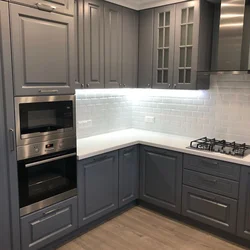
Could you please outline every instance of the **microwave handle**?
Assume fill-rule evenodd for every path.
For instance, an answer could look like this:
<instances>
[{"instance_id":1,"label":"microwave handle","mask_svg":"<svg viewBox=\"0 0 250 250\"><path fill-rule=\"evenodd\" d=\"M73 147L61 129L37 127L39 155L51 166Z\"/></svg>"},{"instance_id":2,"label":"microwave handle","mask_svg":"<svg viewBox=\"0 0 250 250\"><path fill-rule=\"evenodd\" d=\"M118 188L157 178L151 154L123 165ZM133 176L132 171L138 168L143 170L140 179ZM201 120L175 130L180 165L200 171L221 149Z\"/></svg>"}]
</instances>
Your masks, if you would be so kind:
<instances>
[{"instance_id":1,"label":"microwave handle","mask_svg":"<svg viewBox=\"0 0 250 250\"><path fill-rule=\"evenodd\" d=\"M58 90L44 90L40 89L39 92L42 93L58 93Z\"/></svg>"},{"instance_id":2,"label":"microwave handle","mask_svg":"<svg viewBox=\"0 0 250 250\"><path fill-rule=\"evenodd\" d=\"M14 129L10 128L9 131L10 140L9 138L10 141L10 150L13 151L15 150L15 142Z\"/></svg>"},{"instance_id":3,"label":"microwave handle","mask_svg":"<svg viewBox=\"0 0 250 250\"><path fill-rule=\"evenodd\" d=\"M44 160L38 161L33 163L25 164L25 168L28 168L36 166L43 164L52 162L58 160L65 159L71 157L76 156L76 153L73 153L65 155L52 158Z\"/></svg>"}]
</instances>

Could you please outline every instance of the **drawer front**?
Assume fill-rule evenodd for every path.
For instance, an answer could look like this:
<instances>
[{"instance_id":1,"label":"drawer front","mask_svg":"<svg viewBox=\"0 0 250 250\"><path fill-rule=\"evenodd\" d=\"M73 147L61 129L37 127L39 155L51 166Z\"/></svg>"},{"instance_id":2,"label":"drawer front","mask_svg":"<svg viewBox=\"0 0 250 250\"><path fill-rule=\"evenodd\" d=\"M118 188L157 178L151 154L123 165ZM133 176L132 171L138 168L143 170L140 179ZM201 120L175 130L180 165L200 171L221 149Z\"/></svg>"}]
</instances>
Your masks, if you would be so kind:
<instances>
[{"instance_id":1,"label":"drawer front","mask_svg":"<svg viewBox=\"0 0 250 250\"><path fill-rule=\"evenodd\" d=\"M227 196L231 198L238 199L239 183L235 181L225 179L218 177L213 176L185 169L183 174L183 183L190 186L195 187L218 194Z\"/></svg>"},{"instance_id":2,"label":"drawer front","mask_svg":"<svg viewBox=\"0 0 250 250\"><path fill-rule=\"evenodd\" d=\"M193 219L209 225L231 233L235 233L236 231L237 203L237 201L232 199L217 195L205 191L185 186L184 184L183 188L182 207L182 214Z\"/></svg>"},{"instance_id":3,"label":"drawer front","mask_svg":"<svg viewBox=\"0 0 250 250\"><path fill-rule=\"evenodd\" d=\"M240 167L239 165L226 162L219 161L211 159L189 155L185 154L187 155L184 155L184 168L187 169L195 170L199 172L205 173L233 180L239 181L240 175Z\"/></svg>"},{"instance_id":4,"label":"drawer front","mask_svg":"<svg viewBox=\"0 0 250 250\"><path fill-rule=\"evenodd\" d=\"M21 218L21 225L22 245L22 249L30 249L34 250L42 247L77 229L77 197L72 197L74 198L69 199L47 208L31 214Z\"/></svg>"},{"instance_id":5,"label":"drawer front","mask_svg":"<svg viewBox=\"0 0 250 250\"><path fill-rule=\"evenodd\" d=\"M15 3L17 3L22 5L26 5L42 10L40 11L53 12L73 16L74 14L74 0L31 0L10 0L10 2Z\"/></svg>"}]
</instances>

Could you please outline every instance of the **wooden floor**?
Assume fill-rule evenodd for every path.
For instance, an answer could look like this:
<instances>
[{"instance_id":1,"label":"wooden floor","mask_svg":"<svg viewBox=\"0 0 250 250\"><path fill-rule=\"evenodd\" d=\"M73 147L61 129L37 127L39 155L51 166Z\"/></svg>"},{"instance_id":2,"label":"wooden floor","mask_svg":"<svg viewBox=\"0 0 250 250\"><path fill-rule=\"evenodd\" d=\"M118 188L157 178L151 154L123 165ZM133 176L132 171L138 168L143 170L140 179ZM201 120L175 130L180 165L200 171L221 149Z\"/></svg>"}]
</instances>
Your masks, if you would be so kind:
<instances>
[{"instance_id":1,"label":"wooden floor","mask_svg":"<svg viewBox=\"0 0 250 250\"><path fill-rule=\"evenodd\" d=\"M190 250L207 250L211 249L232 250L237 250L246 249L224 240L208 233L166 217L140 207L135 207L130 210L87 233L58 249L59 250L129 250L163 250L167 249Z\"/></svg>"}]
</instances>

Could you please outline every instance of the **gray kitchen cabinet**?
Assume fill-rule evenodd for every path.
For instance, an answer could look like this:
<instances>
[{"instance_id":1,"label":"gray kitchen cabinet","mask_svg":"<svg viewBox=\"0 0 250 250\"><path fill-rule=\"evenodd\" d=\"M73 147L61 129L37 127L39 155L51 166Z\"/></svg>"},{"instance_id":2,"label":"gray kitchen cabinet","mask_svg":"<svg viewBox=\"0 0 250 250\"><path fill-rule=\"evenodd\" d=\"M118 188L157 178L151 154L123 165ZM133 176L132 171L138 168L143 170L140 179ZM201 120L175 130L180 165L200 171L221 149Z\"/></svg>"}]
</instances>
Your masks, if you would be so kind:
<instances>
[{"instance_id":1,"label":"gray kitchen cabinet","mask_svg":"<svg viewBox=\"0 0 250 250\"><path fill-rule=\"evenodd\" d=\"M139 52L138 79L138 87L143 88L150 88L152 87L153 77L153 61L154 39L154 9L147 9L149 10L144 10L139 12Z\"/></svg>"},{"instance_id":2,"label":"gray kitchen cabinet","mask_svg":"<svg viewBox=\"0 0 250 250\"><path fill-rule=\"evenodd\" d=\"M131 88L135 88L137 87L138 75L138 40L139 16L138 11L135 11L127 8L123 8L122 11L122 67L122 77L121 84L122 82L122 87Z\"/></svg>"},{"instance_id":3,"label":"gray kitchen cabinet","mask_svg":"<svg viewBox=\"0 0 250 250\"><path fill-rule=\"evenodd\" d=\"M12 32L12 47L13 69L15 96L39 95L74 94L75 71L74 50L74 18L68 16L56 14L14 4L10 4L11 34Z\"/></svg>"},{"instance_id":4,"label":"gray kitchen cabinet","mask_svg":"<svg viewBox=\"0 0 250 250\"><path fill-rule=\"evenodd\" d=\"M118 151L113 152L83 160L78 162L78 196L79 198L78 203L79 225L83 226L117 209L118 207Z\"/></svg>"},{"instance_id":5,"label":"gray kitchen cabinet","mask_svg":"<svg viewBox=\"0 0 250 250\"><path fill-rule=\"evenodd\" d=\"M187 2L179 3L175 5L176 9L175 43L174 72L173 87L177 89L205 89L209 88L210 78L210 74L209 74L211 59L210 61L212 42L213 10L212 5L206 1L198 0Z\"/></svg>"},{"instance_id":6,"label":"gray kitchen cabinet","mask_svg":"<svg viewBox=\"0 0 250 250\"><path fill-rule=\"evenodd\" d=\"M15 138L14 129L15 125L14 120L14 111L13 88L12 73L10 36L9 13L9 6L7 2L0 1L0 77L0 150L0 217L0 248L6 250L20 250L19 211L17 177L17 165L15 145Z\"/></svg>"},{"instance_id":7,"label":"gray kitchen cabinet","mask_svg":"<svg viewBox=\"0 0 250 250\"><path fill-rule=\"evenodd\" d=\"M84 15L83 21L82 27L79 31L80 38L79 43L80 48L82 48L79 55L80 59L79 65L80 71L85 71L81 75L85 74L85 78L82 76L82 79L80 79L80 83L85 85L86 88L104 88L104 39L104 1L100 0L87 0L78 2L83 6L80 6L80 13L85 13L80 15L80 16ZM80 3L83 2L83 4Z\"/></svg>"},{"instance_id":8,"label":"gray kitchen cabinet","mask_svg":"<svg viewBox=\"0 0 250 250\"><path fill-rule=\"evenodd\" d=\"M234 234L236 233L237 206L237 200L232 199L194 188L183 185L182 212L183 215L206 224Z\"/></svg>"},{"instance_id":9,"label":"gray kitchen cabinet","mask_svg":"<svg viewBox=\"0 0 250 250\"><path fill-rule=\"evenodd\" d=\"M242 165L240 184L239 204L238 211L238 220L237 231L237 235L248 240L250 240L250 168L248 167L243 167Z\"/></svg>"},{"instance_id":10,"label":"gray kitchen cabinet","mask_svg":"<svg viewBox=\"0 0 250 250\"><path fill-rule=\"evenodd\" d=\"M105 43L105 88L117 88L122 87L122 7L111 3L105 2L104 5L104 16L105 30L104 34L105 40L104 45Z\"/></svg>"},{"instance_id":11,"label":"gray kitchen cabinet","mask_svg":"<svg viewBox=\"0 0 250 250\"><path fill-rule=\"evenodd\" d=\"M154 20L154 44L153 67L153 88L164 89L173 88L173 83L174 67L173 63L174 61L175 29L175 5L169 5L155 9Z\"/></svg>"},{"instance_id":12,"label":"gray kitchen cabinet","mask_svg":"<svg viewBox=\"0 0 250 250\"><path fill-rule=\"evenodd\" d=\"M145 146L141 146L140 151L140 199L144 201L172 211L177 213L181 213L181 200L182 178L182 154L180 153L167 150L149 147Z\"/></svg>"},{"instance_id":13,"label":"gray kitchen cabinet","mask_svg":"<svg viewBox=\"0 0 250 250\"><path fill-rule=\"evenodd\" d=\"M22 249L24 250L28 249L33 250L39 249L56 240L70 233L77 229L78 225L77 220L77 197L74 197L56 204L28 215L21 218L21 227Z\"/></svg>"},{"instance_id":14,"label":"gray kitchen cabinet","mask_svg":"<svg viewBox=\"0 0 250 250\"><path fill-rule=\"evenodd\" d=\"M0 2L0 34L1 38L0 43L0 55L1 53L0 62L0 119L0 176L0 231L0 235L1 249L5 249L12 250L11 241L11 228L10 224L11 218L10 209L8 181L8 161L6 145L7 144L5 116L5 105L4 98L5 94L4 92L5 84L11 84L11 71L10 50L9 29L8 6L8 2Z\"/></svg>"},{"instance_id":15,"label":"gray kitchen cabinet","mask_svg":"<svg viewBox=\"0 0 250 250\"><path fill-rule=\"evenodd\" d=\"M10 0L10 2L28 6L39 9L45 11L49 12L53 12L63 14L74 16L74 0L39 0L41 1L33 0Z\"/></svg>"},{"instance_id":16,"label":"gray kitchen cabinet","mask_svg":"<svg viewBox=\"0 0 250 250\"><path fill-rule=\"evenodd\" d=\"M138 199L139 191L139 169L138 146L134 146L130 147L119 150L119 207L121 207L137 199Z\"/></svg>"}]
</instances>

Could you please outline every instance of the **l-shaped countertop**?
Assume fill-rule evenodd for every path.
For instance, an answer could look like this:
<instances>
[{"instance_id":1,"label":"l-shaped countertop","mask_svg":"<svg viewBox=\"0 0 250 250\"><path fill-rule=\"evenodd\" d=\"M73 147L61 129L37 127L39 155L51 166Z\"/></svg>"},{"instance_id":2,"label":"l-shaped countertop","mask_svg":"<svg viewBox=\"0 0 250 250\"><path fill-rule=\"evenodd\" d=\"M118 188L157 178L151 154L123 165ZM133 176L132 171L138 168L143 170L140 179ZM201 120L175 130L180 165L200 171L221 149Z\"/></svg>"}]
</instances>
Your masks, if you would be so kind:
<instances>
[{"instance_id":1,"label":"l-shaped countertop","mask_svg":"<svg viewBox=\"0 0 250 250\"><path fill-rule=\"evenodd\" d=\"M194 138L185 137L174 135L143 130L133 129L127 129L114 132L99 135L81 139L77 140L77 156L78 160L82 160L91 157L116 150L135 145L139 144L175 151L183 153L215 159L243 165L250 166L250 153L244 157L237 157L214 152L209 152L200 150L196 150L187 148L190 144L190 143Z\"/></svg>"}]
</instances>

